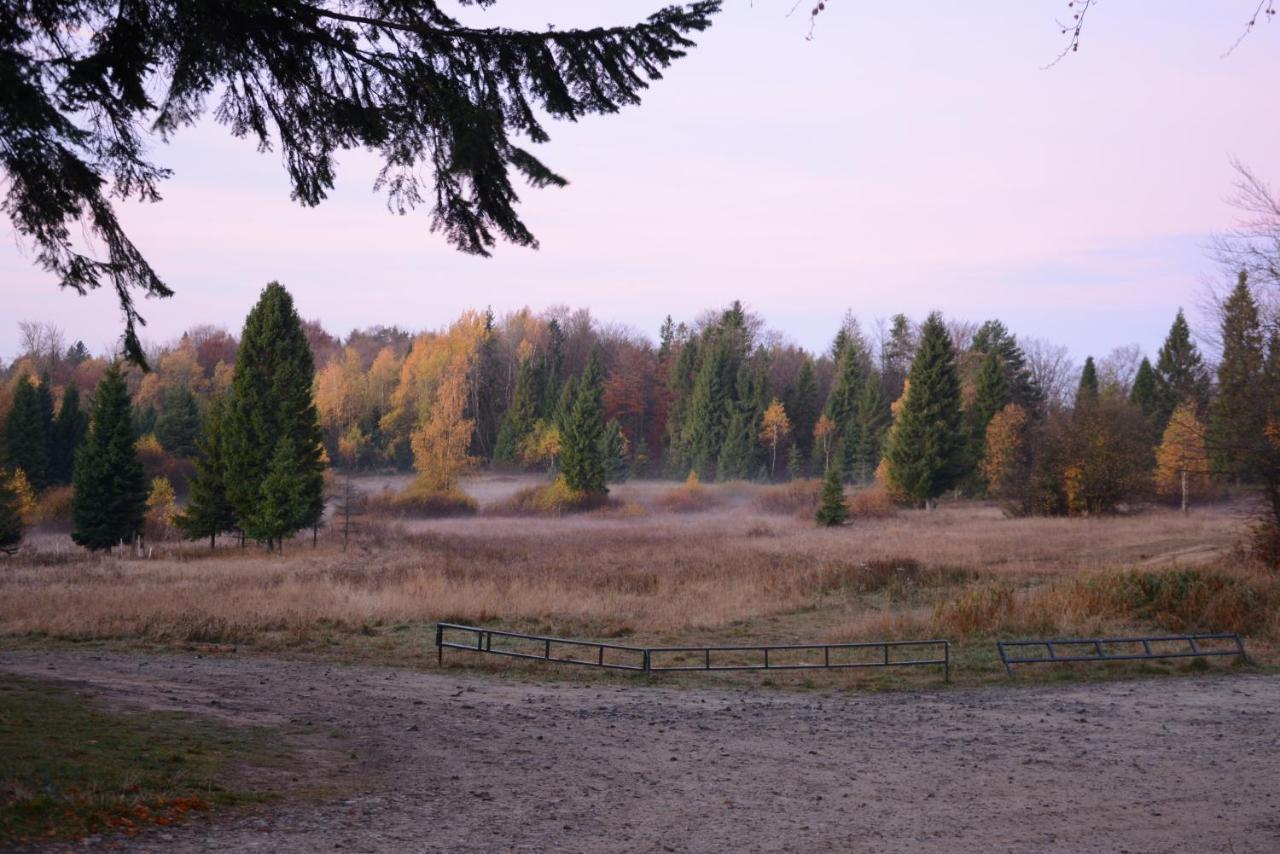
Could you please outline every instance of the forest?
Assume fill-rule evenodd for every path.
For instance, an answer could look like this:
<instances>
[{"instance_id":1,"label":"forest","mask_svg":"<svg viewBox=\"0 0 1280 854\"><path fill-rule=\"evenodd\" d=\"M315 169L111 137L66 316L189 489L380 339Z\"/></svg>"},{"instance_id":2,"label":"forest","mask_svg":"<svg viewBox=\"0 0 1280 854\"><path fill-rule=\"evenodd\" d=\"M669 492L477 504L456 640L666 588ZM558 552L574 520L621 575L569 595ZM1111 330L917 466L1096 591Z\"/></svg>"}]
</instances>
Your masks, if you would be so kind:
<instances>
[{"instance_id":1,"label":"forest","mask_svg":"<svg viewBox=\"0 0 1280 854\"><path fill-rule=\"evenodd\" d=\"M380 326L337 337L302 317L284 286L269 284L238 334L204 325L146 351L147 371L113 354L93 355L50 323L22 322L22 353L3 369L0 391L0 543L13 550L28 527L61 523L87 549L106 549L157 534L207 540L229 533L271 547L323 525L342 473L400 471L416 474L406 489L373 497L382 511L420 517L475 513L478 505L460 486L460 477L480 470L546 473L545 485L523 491L512 500L526 512L568 512L607 505L609 485L631 478L667 478L698 483L741 481L809 483L817 525L847 522L849 498L928 508L946 496L995 500L1011 515L1090 516L1135 510L1158 500L1182 506L1245 490L1259 497L1254 544L1266 560L1276 560L1280 502L1280 336L1245 274L1216 302L1216 325L1197 337L1180 308L1153 358L1127 346L1075 368L1063 346L1020 338L997 319L976 323L932 314L918 322L900 314L867 326L849 313L834 319L831 345L817 354L796 346L738 302L682 322L667 317L654 341L637 331L599 321L586 309L468 311L443 329L419 332ZM1212 340L1216 358L1207 357L1196 340Z\"/></svg>"}]
</instances>

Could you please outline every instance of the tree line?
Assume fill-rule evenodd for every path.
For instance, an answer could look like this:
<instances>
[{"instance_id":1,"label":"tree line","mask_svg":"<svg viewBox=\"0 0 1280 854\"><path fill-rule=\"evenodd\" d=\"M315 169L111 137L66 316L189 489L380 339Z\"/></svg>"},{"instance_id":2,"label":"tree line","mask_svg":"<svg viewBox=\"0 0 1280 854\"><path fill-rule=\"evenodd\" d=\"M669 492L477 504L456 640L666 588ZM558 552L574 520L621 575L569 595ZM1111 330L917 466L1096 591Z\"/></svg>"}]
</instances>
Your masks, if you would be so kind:
<instances>
[{"instance_id":1,"label":"tree line","mask_svg":"<svg viewBox=\"0 0 1280 854\"><path fill-rule=\"evenodd\" d=\"M917 325L901 314L870 331L846 315L827 350L815 354L785 342L738 302L685 324L666 319L655 343L627 330L599 324L585 311L467 312L442 330L413 334L390 326L358 331L342 341L299 317L285 288L269 285L238 338L205 326L149 353L150 373L92 357L47 331L6 372L0 392L6 496L74 484L77 532L88 546L127 541L141 530L138 514L162 477L187 501L175 523L190 536L211 538L230 530L271 545L323 521L324 468L416 470L413 492L423 499L457 494L458 476L474 466L551 472L580 497L604 496L608 484L633 475L771 480L822 476L842 487L877 484L903 503L929 507L946 494L997 498L1017 513L1098 514L1155 495L1186 503L1225 481L1257 486L1280 523L1280 462L1277 457L1280 343L1243 273L1219 311L1220 361L1208 365L1181 310L1153 362L1124 349L1072 373L1059 349L1018 339L999 319L971 325L933 314ZM92 464L110 472L134 471L129 454L140 464L141 478L124 477L118 527L88 519L112 503L99 500L107 475L91 476ZM95 380L90 420L79 403L86 379Z\"/></svg>"}]
</instances>

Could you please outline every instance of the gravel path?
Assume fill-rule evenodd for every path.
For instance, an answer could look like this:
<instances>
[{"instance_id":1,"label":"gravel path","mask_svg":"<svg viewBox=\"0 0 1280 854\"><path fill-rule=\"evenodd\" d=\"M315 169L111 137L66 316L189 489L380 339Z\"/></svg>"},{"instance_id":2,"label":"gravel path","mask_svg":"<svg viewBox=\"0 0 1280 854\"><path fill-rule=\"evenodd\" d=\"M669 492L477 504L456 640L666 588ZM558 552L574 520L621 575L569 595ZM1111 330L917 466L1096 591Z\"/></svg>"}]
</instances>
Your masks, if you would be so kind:
<instances>
[{"instance_id":1,"label":"gravel path","mask_svg":"<svg viewBox=\"0 0 1280 854\"><path fill-rule=\"evenodd\" d=\"M18 652L0 655L0 671L66 680L118 705L199 712L237 723L275 725L314 759L315 780L348 780L351 793L332 801L293 800L263 811L203 821L168 834L125 841L124 848L182 851L810 851L941 852L979 851L1280 852L1280 677L1227 675L1069 686L840 695L577 685L527 685L482 677L253 658Z\"/></svg>"}]
</instances>

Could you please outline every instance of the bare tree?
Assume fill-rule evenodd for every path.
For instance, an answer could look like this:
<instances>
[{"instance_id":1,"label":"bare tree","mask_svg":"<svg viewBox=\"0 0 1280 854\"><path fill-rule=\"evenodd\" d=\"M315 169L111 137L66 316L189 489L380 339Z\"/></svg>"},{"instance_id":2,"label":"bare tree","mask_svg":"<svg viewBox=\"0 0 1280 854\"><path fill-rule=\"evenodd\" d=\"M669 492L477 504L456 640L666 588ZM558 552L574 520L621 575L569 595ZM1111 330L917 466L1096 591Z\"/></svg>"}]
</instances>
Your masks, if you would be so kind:
<instances>
[{"instance_id":1,"label":"bare tree","mask_svg":"<svg viewBox=\"0 0 1280 854\"><path fill-rule=\"evenodd\" d=\"M1223 265L1233 283L1235 274L1242 270L1246 272L1261 301L1270 308L1273 316L1280 301L1280 201L1267 183L1241 162L1233 158L1231 163L1237 177L1229 201L1240 213L1241 217L1236 227L1212 240L1212 254Z\"/></svg>"},{"instance_id":2,"label":"bare tree","mask_svg":"<svg viewBox=\"0 0 1280 854\"><path fill-rule=\"evenodd\" d=\"M1051 409L1067 406L1072 398L1077 371L1066 347L1038 338L1025 338L1020 341L1033 382L1044 392L1046 406Z\"/></svg>"},{"instance_id":3,"label":"bare tree","mask_svg":"<svg viewBox=\"0 0 1280 854\"><path fill-rule=\"evenodd\" d=\"M1133 382L1143 358L1142 350L1136 343L1114 348L1109 355L1101 360L1098 369L1100 389L1116 392L1127 398L1132 389Z\"/></svg>"}]
</instances>

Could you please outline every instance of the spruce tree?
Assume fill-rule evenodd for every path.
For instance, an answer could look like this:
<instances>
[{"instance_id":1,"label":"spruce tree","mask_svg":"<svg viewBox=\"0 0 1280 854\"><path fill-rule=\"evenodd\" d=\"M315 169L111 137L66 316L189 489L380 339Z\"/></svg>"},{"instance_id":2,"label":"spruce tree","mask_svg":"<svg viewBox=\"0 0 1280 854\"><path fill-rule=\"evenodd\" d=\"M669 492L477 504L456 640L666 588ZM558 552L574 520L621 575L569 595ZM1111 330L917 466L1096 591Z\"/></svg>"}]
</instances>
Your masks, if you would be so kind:
<instances>
[{"instance_id":1,"label":"spruce tree","mask_svg":"<svg viewBox=\"0 0 1280 854\"><path fill-rule=\"evenodd\" d=\"M1157 391L1156 424L1158 431L1162 433L1174 409L1181 403L1190 400L1199 414L1208 402L1210 379L1202 358L1192 338L1183 312L1180 308L1156 361Z\"/></svg>"},{"instance_id":2,"label":"spruce tree","mask_svg":"<svg viewBox=\"0 0 1280 854\"><path fill-rule=\"evenodd\" d=\"M856 343L851 342L844 347L824 412L835 424L840 438L836 456L838 460L841 477L847 480L852 479L856 460L858 456L858 427L857 418L860 398L866 383L865 354Z\"/></svg>"},{"instance_id":3,"label":"spruce tree","mask_svg":"<svg viewBox=\"0 0 1280 854\"><path fill-rule=\"evenodd\" d=\"M858 482L867 483L871 481L884 453L884 442L892 421L892 414L889 402L882 396L882 379L873 371L868 376L858 403L856 419L856 453L854 459L854 475Z\"/></svg>"},{"instance_id":4,"label":"spruce tree","mask_svg":"<svg viewBox=\"0 0 1280 854\"><path fill-rule=\"evenodd\" d=\"M323 471L321 433L312 394L314 362L303 328L290 295L279 283L269 283L245 322L227 402L223 435L227 492L245 534L273 545L297 531L318 524L323 514ZM274 489L269 507L263 485L268 475L284 470L300 482L291 499L297 502L296 512L284 512L277 506L283 492ZM279 459L279 446L288 439L287 449L297 457L287 464ZM282 518L295 527L281 530Z\"/></svg>"},{"instance_id":5,"label":"spruce tree","mask_svg":"<svg viewBox=\"0 0 1280 854\"><path fill-rule=\"evenodd\" d=\"M22 539L23 533L23 523L19 507L17 494L11 485L8 473L0 468L0 552L11 553L16 550Z\"/></svg>"},{"instance_id":6,"label":"spruce tree","mask_svg":"<svg viewBox=\"0 0 1280 854\"><path fill-rule=\"evenodd\" d=\"M626 439L619 422L615 419L611 419L606 425L601 441L601 455L604 462L607 483L620 483L626 480L630 471L626 455Z\"/></svg>"},{"instance_id":7,"label":"spruce tree","mask_svg":"<svg viewBox=\"0 0 1280 854\"><path fill-rule=\"evenodd\" d=\"M894 485L920 505L928 506L941 494L956 485L964 470L966 440L963 431L960 383L950 336L940 314L931 314L922 327L919 346L909 374L910 391L906 396L892 432L892 442L888 454L889 476Z\"/></svg>"},{"instance_id":8,"label":"spruce tree","mask_svg":"<svg viewBox=\"0 0 1280 854\"><path fill-rule=\"evenodd\" d=\"M54 405L50 375L47 371L42 374L40 383L37 387L37 404L40 416L41 432L44 438L45 449L46 468L44 474L45 486L52 482L49 468L52 464L55 440L54 433Z\"/></svg>"},{"instance_id":9,"label":"spruce tree","mask_svg":"<svg viewBox=\"0 0 1280 854\"><path fill-rule=\"evenodd\" d=\"M708 342L692 390L685 420L684 441L691 466L703 479L710 480L714 476L728 428L732 390L731 355L727 342L721 339Z\"/></svg>"},{"instance_id":10,"label":"spruce tree","mask_svg":"<svg viewBox=\"0 0 1280 854\"><path fill-rule=\"evenodd\" d=\"M75 457L72 505L73 530L72 539L78 544L92 550L108 549L120 543L130 542L143 532L149 486L136 453L130 399L123 375L116 363L108 368L95 392L89 433Z\"/></svg>"},{"instance_id":11,"label":"spruce tree","mask_svg":"<svg viewBox=\"0 0 1280 854\"><path fill-rule=\"evenodd\" d=\"M42 411L40 390L25 375L18 378L12 404L4 425L4 465L11 471L22 469L34 490L39 491L47 485L49 460L48 456L49 442Z\"/></svg>"},{"instance_id":12,"label":"spruce tree","mask_svg":"<svg viewBox=\"0 0 1280 854\"><path fill-rule=\"evenodd\" d=\"M826 527L839 526L847 520L848 512L844 497L842 480L838 469L835 465L828 467L825 475L820 500L815 516L815 520L818 525Z\"/></svg>"},{"instance_id":13,"label":"spruce tree","mask_svg":"<svg viewBox=\"0 0 1280 854\"><path fill-rule=\"evenodd\" d=\"M566 485L573 490L592 497L601 497L607 494L606 469L602 449L604 433L603 410L603 387L598 359L593 352L583 373L574 386L572 407L564 420L561 435L561 469Z\"/></svg>"},{"instance_id":14,"label":"spruce tree","mask_svg":"<svg viewBox=\"0 0 1280 854\"><path fill-rule=\"evenodd\" d=\"M1248 286L1246 273L1241 272L1236 287L1223 305L1221 334L1222 356L1218 369L1217 393L1211 412L1207 444L1215 469L1222 474L1235 477L1248 476L1250 463L1257 456L1259 444L1265 442L1266 402L1262 387L1264 361L1263 338L1257 305Z\"/></svg>"},{"instance_id":15,"label":"spruce tree","mask_svg":"<svg viewBox=\"0 0 1280 854\"><path fill-rule=\"evenodd\" d=\"M751 474L755 435L751 427L749 416L742 407L731 404L731 411L717 465L716 478L721 481L749 478Z\"/></svg>"},{"instance_id":16,"label":"spruce tree","mask_svg":"<svg viewBox=\"0 0 1280 854\"><path fill-rule=\"evenodd\" d=\"M182 458L191 458L196 452L196 441L200 428L200 415L198 405L195 397L187 386L181 385L168 391L155 425L155 434L162 447L172 455Z\"/></svg>"},{"instance_id":17,"label":"spruce tree","mask_svg":"<svg viewBox=\"0 0 1280 854\"><path fill-rule=\"evenodd\" d=\"M794 440L793 447L797 448L801 459L808 459L813 450L813 431L818 415L817 387L813 360L805 353L802 360L794 386L784 402L792 423Z\"/></svg>"},{"instance_id":18,"label":"spruce tree","mask_svg":"<svg viewBox=\"0 0 1280 854\"><path fill-rule=\"evenodd\" d=\"M1043 391L1037 386L1026 361L1026 357L1016 340L1000 320L989 320L980 327L973 340L972 350L985 355L997 354L1004 377L1008 402L1015 403L1028 412L1036 412L1043 403Z\"/></svg>"},{"instance_id":19,"label":"spruce tree","mask_svg":"<svg viewBox=\"0 0 1280 854\"><path fill-rule=\"evenodd\" d=\"M1100 389L1096 366L1092 356L1088 356L1083 367L1078 386L1075 402L1075 407L1077 411L1094 406L1099 402Z\"/></svg>"},{"instance_id":20,"label":"spruce tree","mask_svg":"<svg viewBox=\"0 0 1280 854\"><path fill-rule=\"evenodd\" d=\"M202 429L196 441L196 471L190 482L190 490L185 507L175 521L179 529L191 540L209 537L210 547L214 548L217 535L237 528L237 516L228 496L225 479L227 467L224 453L223 430L225 415L225 398L215 398L211 403L202 424Z\"/></svg>"},{"instance_id":21,"label":"spruce tree","mask_svg":"<svg viewBox=\"0 0 1280 854\"><path fill-rule=\"evenodd\" d=\"M891 325L889 333L881 349L881 374L883 396L888 400L895 401L901 397L904 387L904 383L915 355L917 344L917 336L909 319L904 314L897 314L891 318Z\"/></svg>"},{"instance_id":22,"label":"spruce tree","mask_svg":"<svg viewBox=\"0 0 1280 854\"><path fill-rule=\"evenodd\" d=\"M538 398L533 358L528 358L520 364L511 403L502 417L495 444L494 457L495 461L508 464L517 464L520 460L520 445L532 430L538 415Z\"/></svg>"},{"instance_id":23,"label":"spruce tree","mask_svg":"<svg viewBox=\"0 0 1280 854\"><path fill-rule=\"evenodd\" d=\"M312 474L306 459L298 453L292 436L286 432L277 443L266 476L261 482L259 500L254 512L253 536L278 544L278 548L282 553L284 538L315 523L311 512L308 491Z\"/></svg>"},{"instance_id":24,"label":"spruce tree","mask_svg":"<svg viewBox=\"0 0 1280 854\"><path fill-rule=\"evenodd\" d=\"M973 404L968 413L969 445L968 465L974 478L972 488L982 491L981 478L977 468L985 449L987 426L995 415L1011 402L1011 393L1006 376L1006 369L1001 356L995 349L989 349L984 357L977 378Z\"/></svg>"},{"instance_id":25,"label":"spruce tree","mask_svg":"<svg viewBox=\"0 0 1280 854\"><path fill-rule=\"evenodd\" d=\"M1136 373L1130 395L1130 402L1139 408L1145 416L1150 417L1154 416L1158 403L1158 391L1156 374L1149 360L1144 357Z\"/></svg>"},{"instance_id":26,"label":"spruce tree","mask_svg":"<svg viewBox=\"0 0 1280 854\"><path fill-rule=\"evenodd\" d=\"M80 406L78 390L73 383L69 383L64 390L57 416L54 420L53 429L52 454L50 460L50 482L61 485L70 484L73 475L75 454L87 433L89 416Z\"/></svg>"}]
</instances>

